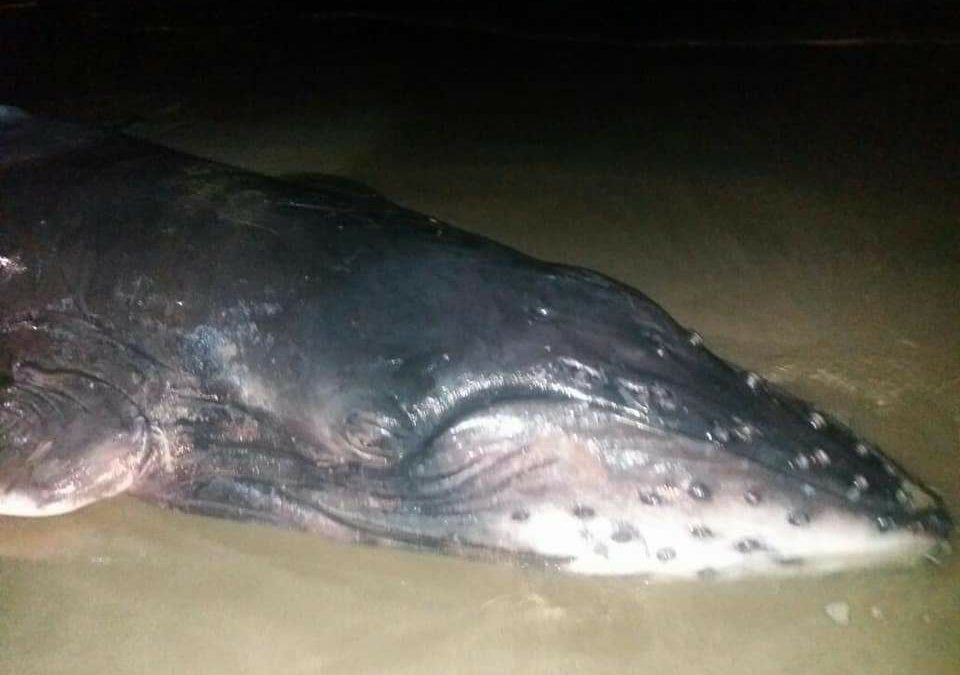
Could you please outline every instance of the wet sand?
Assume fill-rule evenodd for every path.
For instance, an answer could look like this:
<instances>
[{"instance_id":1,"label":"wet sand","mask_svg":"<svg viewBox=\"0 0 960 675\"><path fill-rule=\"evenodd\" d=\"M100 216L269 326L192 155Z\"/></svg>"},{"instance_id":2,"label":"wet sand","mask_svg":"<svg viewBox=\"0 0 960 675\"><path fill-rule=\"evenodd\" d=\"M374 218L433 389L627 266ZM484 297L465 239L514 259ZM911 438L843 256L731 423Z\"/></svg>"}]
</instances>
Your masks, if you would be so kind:
<instances>
[{"instance_id":1,"label":"wet sand","mask_svg":"<svg viewBox=\"0 0 960 675\"><path fill-rule=\"evenodd\" d=\"M954 514L960 513L960 209L957 54L948 49L641 51L538 43L413 31L382 42L357 28L313 40L308 61L294 40L286 51L235 34L199 41L174 35L105 40L97 58L78 47L54 67L24 51L24 75L5 100L41 112L105 121L131 120L128 132L200 155L275 175L335 173L366 182L394 200L544 258L592 267L641 289L702 335L712 349L818 403L882 447L942 493ZM818 579L655 585L624 579L591 579L419 554L343 546L283 531L180 515L122 498L55 520L0 519L0 673L67 673L538 673L954 673L960 660L960 556L907 571L870 571ZM836 622L824 608L842 602L849 610L849 625Z\"/></svg>"}]
</instances>

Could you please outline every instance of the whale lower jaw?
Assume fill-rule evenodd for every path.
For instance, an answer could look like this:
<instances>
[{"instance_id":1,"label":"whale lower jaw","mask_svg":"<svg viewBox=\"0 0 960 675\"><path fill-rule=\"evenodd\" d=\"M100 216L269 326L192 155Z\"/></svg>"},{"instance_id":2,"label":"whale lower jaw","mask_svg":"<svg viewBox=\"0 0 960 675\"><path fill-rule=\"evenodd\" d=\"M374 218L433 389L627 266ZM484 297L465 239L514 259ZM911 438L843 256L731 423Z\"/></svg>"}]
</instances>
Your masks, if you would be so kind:
<instances>
[{"instance_id":1,"label":"whale lower jaw","mask_svg":"<svg viewBox=\"0 0 960 675\"><path fill-rule=\"evenodd\" d=\"M805 527L781 527L774 517L736 521L714 517L708 526L690 527L688 514L662 509L656 518L633 517L631 528L626 529L622 520L601 518L600 514L585 522L560 509L544 508L532 512L524 524L504 523L505 537L520 547L545 557L566 559L559 567L570 573L603 576L632 576L662 579L733 579L762 576L809 576L872 568L903 568L930 561L936 563L950 552L949 543L935 534L921 529L906 528L883 532L847 514L823 514L820 520Z\"/></svg>"},{"instance_id":2,"label":"whale lower jaw","mask_svg":"<svg viewBox=\"0 0 960 675\"><path fill-rule=\"evenodd\" d=\"M832 552L824 555L810 555L804 558L783 558L759 555L749 560L726 565L714 558L690 558L685 563L667 567L658 559L641 558L612 560L595 553L587 553L569 562L563 569L569 573L592 576L620 576L643 577L658 581L709 580L732 580L756 577L788 577L821 576L850 571L859 571L867 569L905 569L928 563L941 564L940 560L951 552L949 543L944 541L910 542L891 542L891 547L880 550L853 550L843 553Z\"/></svg>"}]
</instances>

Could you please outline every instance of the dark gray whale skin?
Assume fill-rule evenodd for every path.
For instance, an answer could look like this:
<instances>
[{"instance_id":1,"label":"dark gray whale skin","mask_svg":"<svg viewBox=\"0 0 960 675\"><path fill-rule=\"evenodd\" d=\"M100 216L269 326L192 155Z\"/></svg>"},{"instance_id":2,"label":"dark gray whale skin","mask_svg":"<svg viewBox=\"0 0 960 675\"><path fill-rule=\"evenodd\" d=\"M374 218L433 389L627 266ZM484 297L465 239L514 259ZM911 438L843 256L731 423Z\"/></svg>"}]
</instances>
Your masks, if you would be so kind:
<instances>
[{"instance_id":1,"label":"dark gray whale skin","mask_svg":"<svg viewBox=\"0 0 960 675\"><path fill-rule=\"evenodd\" d=\"M927 555L943 548L953 525L939 497L834 418L709 352L700 339L638 291L591 271L544 262L389 202L371 190L332 178L305 187L206 161L114 133L30 116L14 108L0 108L0 514L55 515L124 492L185 511L287 526L342 539L548 563L577 572L679 576L828 570Z\"/></svg>"}]
</instances>

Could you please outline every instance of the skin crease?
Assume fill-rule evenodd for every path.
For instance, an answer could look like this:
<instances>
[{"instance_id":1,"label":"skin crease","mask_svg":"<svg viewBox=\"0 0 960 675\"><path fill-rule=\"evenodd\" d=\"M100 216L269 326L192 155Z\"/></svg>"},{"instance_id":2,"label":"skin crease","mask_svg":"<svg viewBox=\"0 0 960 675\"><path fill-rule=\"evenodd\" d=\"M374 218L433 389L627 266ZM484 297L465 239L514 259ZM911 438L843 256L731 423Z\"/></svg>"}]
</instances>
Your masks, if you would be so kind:
<instances>
[{"instance_id":1,"label":"skin crease","mask_svg":"<svg viewBox=\"0 0 960 675\"><path fill-rule=\"evenodd\" d=\"M0 355L4 364L0 512L10 515L58 515L125 492L181 510L291 527L346 540L440 550L467 556L533 560L571 572L682 577L813 573L857 566L911 562L940 549L952 526L939 500L881 453L825 414L711 354L699 339L641 293L587 270L547 264L338 183L308 189L194 159L117 136L25 117L7 109L0 117L6 147L2 182L10 225L0 237L4 266Z\"/></svg>"}]
</instances>

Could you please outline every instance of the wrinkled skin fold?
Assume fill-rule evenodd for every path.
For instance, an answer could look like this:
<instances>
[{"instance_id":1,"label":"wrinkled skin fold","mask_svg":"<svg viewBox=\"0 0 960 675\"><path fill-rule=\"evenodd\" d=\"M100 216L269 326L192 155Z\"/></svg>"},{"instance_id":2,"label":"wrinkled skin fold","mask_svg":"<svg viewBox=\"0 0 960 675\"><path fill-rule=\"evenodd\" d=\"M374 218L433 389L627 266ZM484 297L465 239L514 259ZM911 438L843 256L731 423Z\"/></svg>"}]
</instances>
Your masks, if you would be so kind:
<instances>
[{"instance_id":1,"label":"wrinkled skin fold","mask_svg":"<svg viewBox=\"0 0 960 675\"><path fill-rule=\"evenodd\" d=\"M270 179L99 130L31 117L14 107L0 111L0 515L58 515L125 492L184 511L291 527L349 541L407 546L505 560L536 561L579 573L698 577L812 573L877 564L907 563L943 552L953 525L938 496L831 416L719 358L644 294L588 270L546 263L393 204L364 187L333 178L306 185Z\"/></svg>"}]
</instances>

